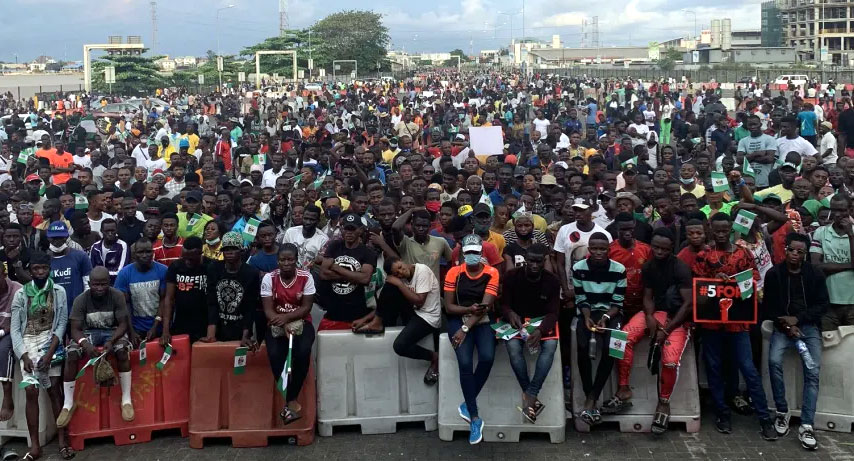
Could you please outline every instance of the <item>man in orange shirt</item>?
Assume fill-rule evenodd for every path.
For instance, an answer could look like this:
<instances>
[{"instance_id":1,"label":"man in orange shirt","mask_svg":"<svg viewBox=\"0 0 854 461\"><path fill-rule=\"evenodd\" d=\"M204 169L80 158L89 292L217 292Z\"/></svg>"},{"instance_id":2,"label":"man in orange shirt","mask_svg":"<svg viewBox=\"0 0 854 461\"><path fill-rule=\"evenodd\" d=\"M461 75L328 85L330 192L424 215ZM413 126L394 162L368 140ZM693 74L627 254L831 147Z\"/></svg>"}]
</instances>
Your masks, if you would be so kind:
<instances>
[{"instance_id":1,"label":"man in orange shirt","mask_svg":"<svg viewBox=\"0 0 854 461\"><path fill-rule=\"evenodd\" d=\"M627 288L624 303L624 310L626 317L630 318L636 313L643 309L643 283L641 277L641 269L644 264L651 259L651 250L650 246L634 238L635 221L631 213L621 212L614 218L617 225L617 238L610 244L608 257L624 265L626 270Z\"/></svg>"},{"instance_id":2,"label":"man in orange shirt","mask_svg":"<svg viewBox=\"0 0 854 461\"><path fill-rule=\"evenodd\" d=\"M36 152L36 157L48 159L52 170L52 181L54 185L65 184L71 178L71 174L75 171L75 167L72 154L64 150L65 145L63 141L59 140L55 141L55 148L51 148L49 137L42 137L42 149Z\"/></svg>"}]
</instances>

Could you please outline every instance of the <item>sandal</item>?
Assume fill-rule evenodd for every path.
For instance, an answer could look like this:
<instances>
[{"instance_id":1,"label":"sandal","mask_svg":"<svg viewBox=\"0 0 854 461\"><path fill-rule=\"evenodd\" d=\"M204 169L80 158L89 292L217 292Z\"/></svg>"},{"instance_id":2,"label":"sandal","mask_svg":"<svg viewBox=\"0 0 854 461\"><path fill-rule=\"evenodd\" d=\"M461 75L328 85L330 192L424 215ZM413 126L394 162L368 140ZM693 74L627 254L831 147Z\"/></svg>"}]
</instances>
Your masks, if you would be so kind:
<instances>
[{"instance_id":1,"label":"sandal","mask_svg":"<svg viewBox=\"0 0 854 461\"><path fill-rule=\"evenodd\" d=\"M541 414L545 407L546 406L539 401L540 400L535 400L535 402L533 408L535 409L536 415L537 417Z\"/></svg>"},{"instance_id":2,"label":"sandal","mask_svg":"<svg viewBox=\"0 0 854 461\"><path fill-rule=\"evenodd\" d=\"M653 434L660 435L664 434L668 430L668 426L670 415L661 411L657 411L654 416L653 422L651 427L651 431Z\"/></svg>"},{"instance_id":3,"label":"sandal","mask_svg":"<svg viewBox=\"0 0 854 461\"><path fill-rule=\"evenodd\" d=\"M425 384L430 386L434 385L438 383L439 374L438 371L430 367L425 374L423 380Z\"/></svg>"},{"instance_id":4,"label":"sandal","mask_svg":"<svg viewBox=\"0 0 854 461\"><path fill-rule=\"evenodd\" d=\"M601 410L595 409L590 411L594 421L594 424L598 424L601 423L602 419L600 411Z\"/></svg>"},{"instance_id":5,"label":"sandal","mask_svg":"<svg viewBox=\"0 0 854 461\"><path fill-rule=\"evenodd\" d=\"M740 395L736 395L731 401L731 405L736 412L742 415L749 415L753 413L752 407L748 401L744 397Z\"/></svg>"},{"instance_id":6,"label":"sandal","mask_svg":"<svg viewBox=\"0 0 854 461\"><path fill-rule=\"evenodd\" d=\"M596 410L583 410L579 415L579 419L589 426L592 426L596 424L596 420L594 417L593 412Z\"/></svg>"},{"instance_id":7,"label":"sandal","mask_svg":"<svg viewBox=\"0 0 854 461\"><path fill-rule=\"evenodd\" d=\"M60 448L60 454L63 459L68 460L72 459L76 456L76 452L69 446L64 447Z\"/></svg>"},{"instance_id":8,"label":"sandal","mask_svg":"<svg viewBox=\"0 0 854 461\"><path fill-rule=\"evenodd\" d=\"M616 414L625 410L633 405L630 400L623 400L615 395L614 397L602 405L601 409L602 413L607 414Z\"/></svg>"},{"instance_id":9,"label":"sandal","mask_svg":"<svg viewBox=\"0 0 854 461\"><path fill-rule=\"evenodd\" d=\"M536 424L537 415L536 410L534 406L529 406L524 409L522 407L516 406L517 410L519 410L528 422L532 424Z\"/></svg>"},{"instance_id":10,"label":"sandal","mask_svg":"<svg viewBox=\"0 0 854 461\"><path fill-rule=\"evenodd\" d=\"M280 413L280 417L282 420L284 425L287 425L301 418L301 415L297 412L286 407Z\"/></svg>"},{"instance_id":11,"label":"sandal","mask_svg":"<svg viewBox=\"0 0 854 461\"><path fill-rule=\"evenodd\" d=\"M20 459L23 461L33 461L36 459L28 452Z\"/></svg>"}]
</instances>

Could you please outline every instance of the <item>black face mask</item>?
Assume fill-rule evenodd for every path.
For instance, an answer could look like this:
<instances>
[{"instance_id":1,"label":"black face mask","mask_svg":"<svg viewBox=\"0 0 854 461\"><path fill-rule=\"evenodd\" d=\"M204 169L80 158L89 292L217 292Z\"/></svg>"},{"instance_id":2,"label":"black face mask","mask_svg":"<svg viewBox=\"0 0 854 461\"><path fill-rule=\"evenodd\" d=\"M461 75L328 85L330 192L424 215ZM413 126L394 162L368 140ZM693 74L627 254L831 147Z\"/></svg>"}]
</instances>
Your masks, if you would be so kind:
<instances>
[{"instance_id":1,"label":"black face mask","mask_svg":"<svg viewBox=\"0 0 854 461\"><path fill-rule=\"evenodd\" d=\"M520 240L524 240L526 241L531 239L533 234L533 232L531 232L524 234L517 232L517 236Z\"/></svg>"},{"instance_id":2,"label":"black face mask","mask_svg":"<svg viewBox=\"0 0 854 461\"><path fill-rule=\"evenodd\" d=\"M46 284L48 277L38 278L33 278L32 280L39 289L43 288Z\"/></svg>"}]
</instances>

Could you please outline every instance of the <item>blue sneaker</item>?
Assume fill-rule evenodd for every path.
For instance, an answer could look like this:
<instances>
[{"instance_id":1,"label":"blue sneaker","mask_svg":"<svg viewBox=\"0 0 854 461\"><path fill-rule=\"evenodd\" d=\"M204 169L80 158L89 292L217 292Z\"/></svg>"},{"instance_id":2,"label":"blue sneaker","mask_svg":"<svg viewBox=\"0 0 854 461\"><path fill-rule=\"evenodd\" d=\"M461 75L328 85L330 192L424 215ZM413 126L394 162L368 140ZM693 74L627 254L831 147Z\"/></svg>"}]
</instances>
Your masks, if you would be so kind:
<instances>
[{"instance_id":1,"label":"blue sneaker","mask_svg":"<svg viewBox=\"0 0 854 461\"><path fill-rule=\"evenodd\" d=\"M459 406L458 410L459 416L465 421L470 424L471 424L471 418L467 408L467 406L465 402L464 402Z\"/></svg>"},{"instance_id":2,"label":"blue sneaker","mask_svg":"<svg viewBox=\"0 0 854 461\"><path fill-rule=\"evenodd\" d=\"M471 428L470 432L469 443L473 445L481 442L483 437L482 432L484 425L483 419L477 418L471 423Z\"/></svg>"}]
</instances>

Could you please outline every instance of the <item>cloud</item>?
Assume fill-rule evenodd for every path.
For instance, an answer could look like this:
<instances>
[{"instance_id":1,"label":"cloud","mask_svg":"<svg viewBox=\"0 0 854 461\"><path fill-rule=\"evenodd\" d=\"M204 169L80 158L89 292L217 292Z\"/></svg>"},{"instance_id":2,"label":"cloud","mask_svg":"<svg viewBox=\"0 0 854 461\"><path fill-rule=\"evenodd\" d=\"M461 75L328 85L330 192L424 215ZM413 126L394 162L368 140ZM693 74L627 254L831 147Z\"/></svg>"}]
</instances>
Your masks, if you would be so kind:
<instances>
[{"instance_id":1,"label":"cloud","mask_svg":"<svg viewBox=\"0 0 854 461\"><path fill-rule=\"evenodd\" d=\"M535 23L535 26L541 25L546 26L560 27L565 26L580 26L585 16L583 13L573 12L568 12L549 16L541 22Z\"/></svg>"}]
</instances>

